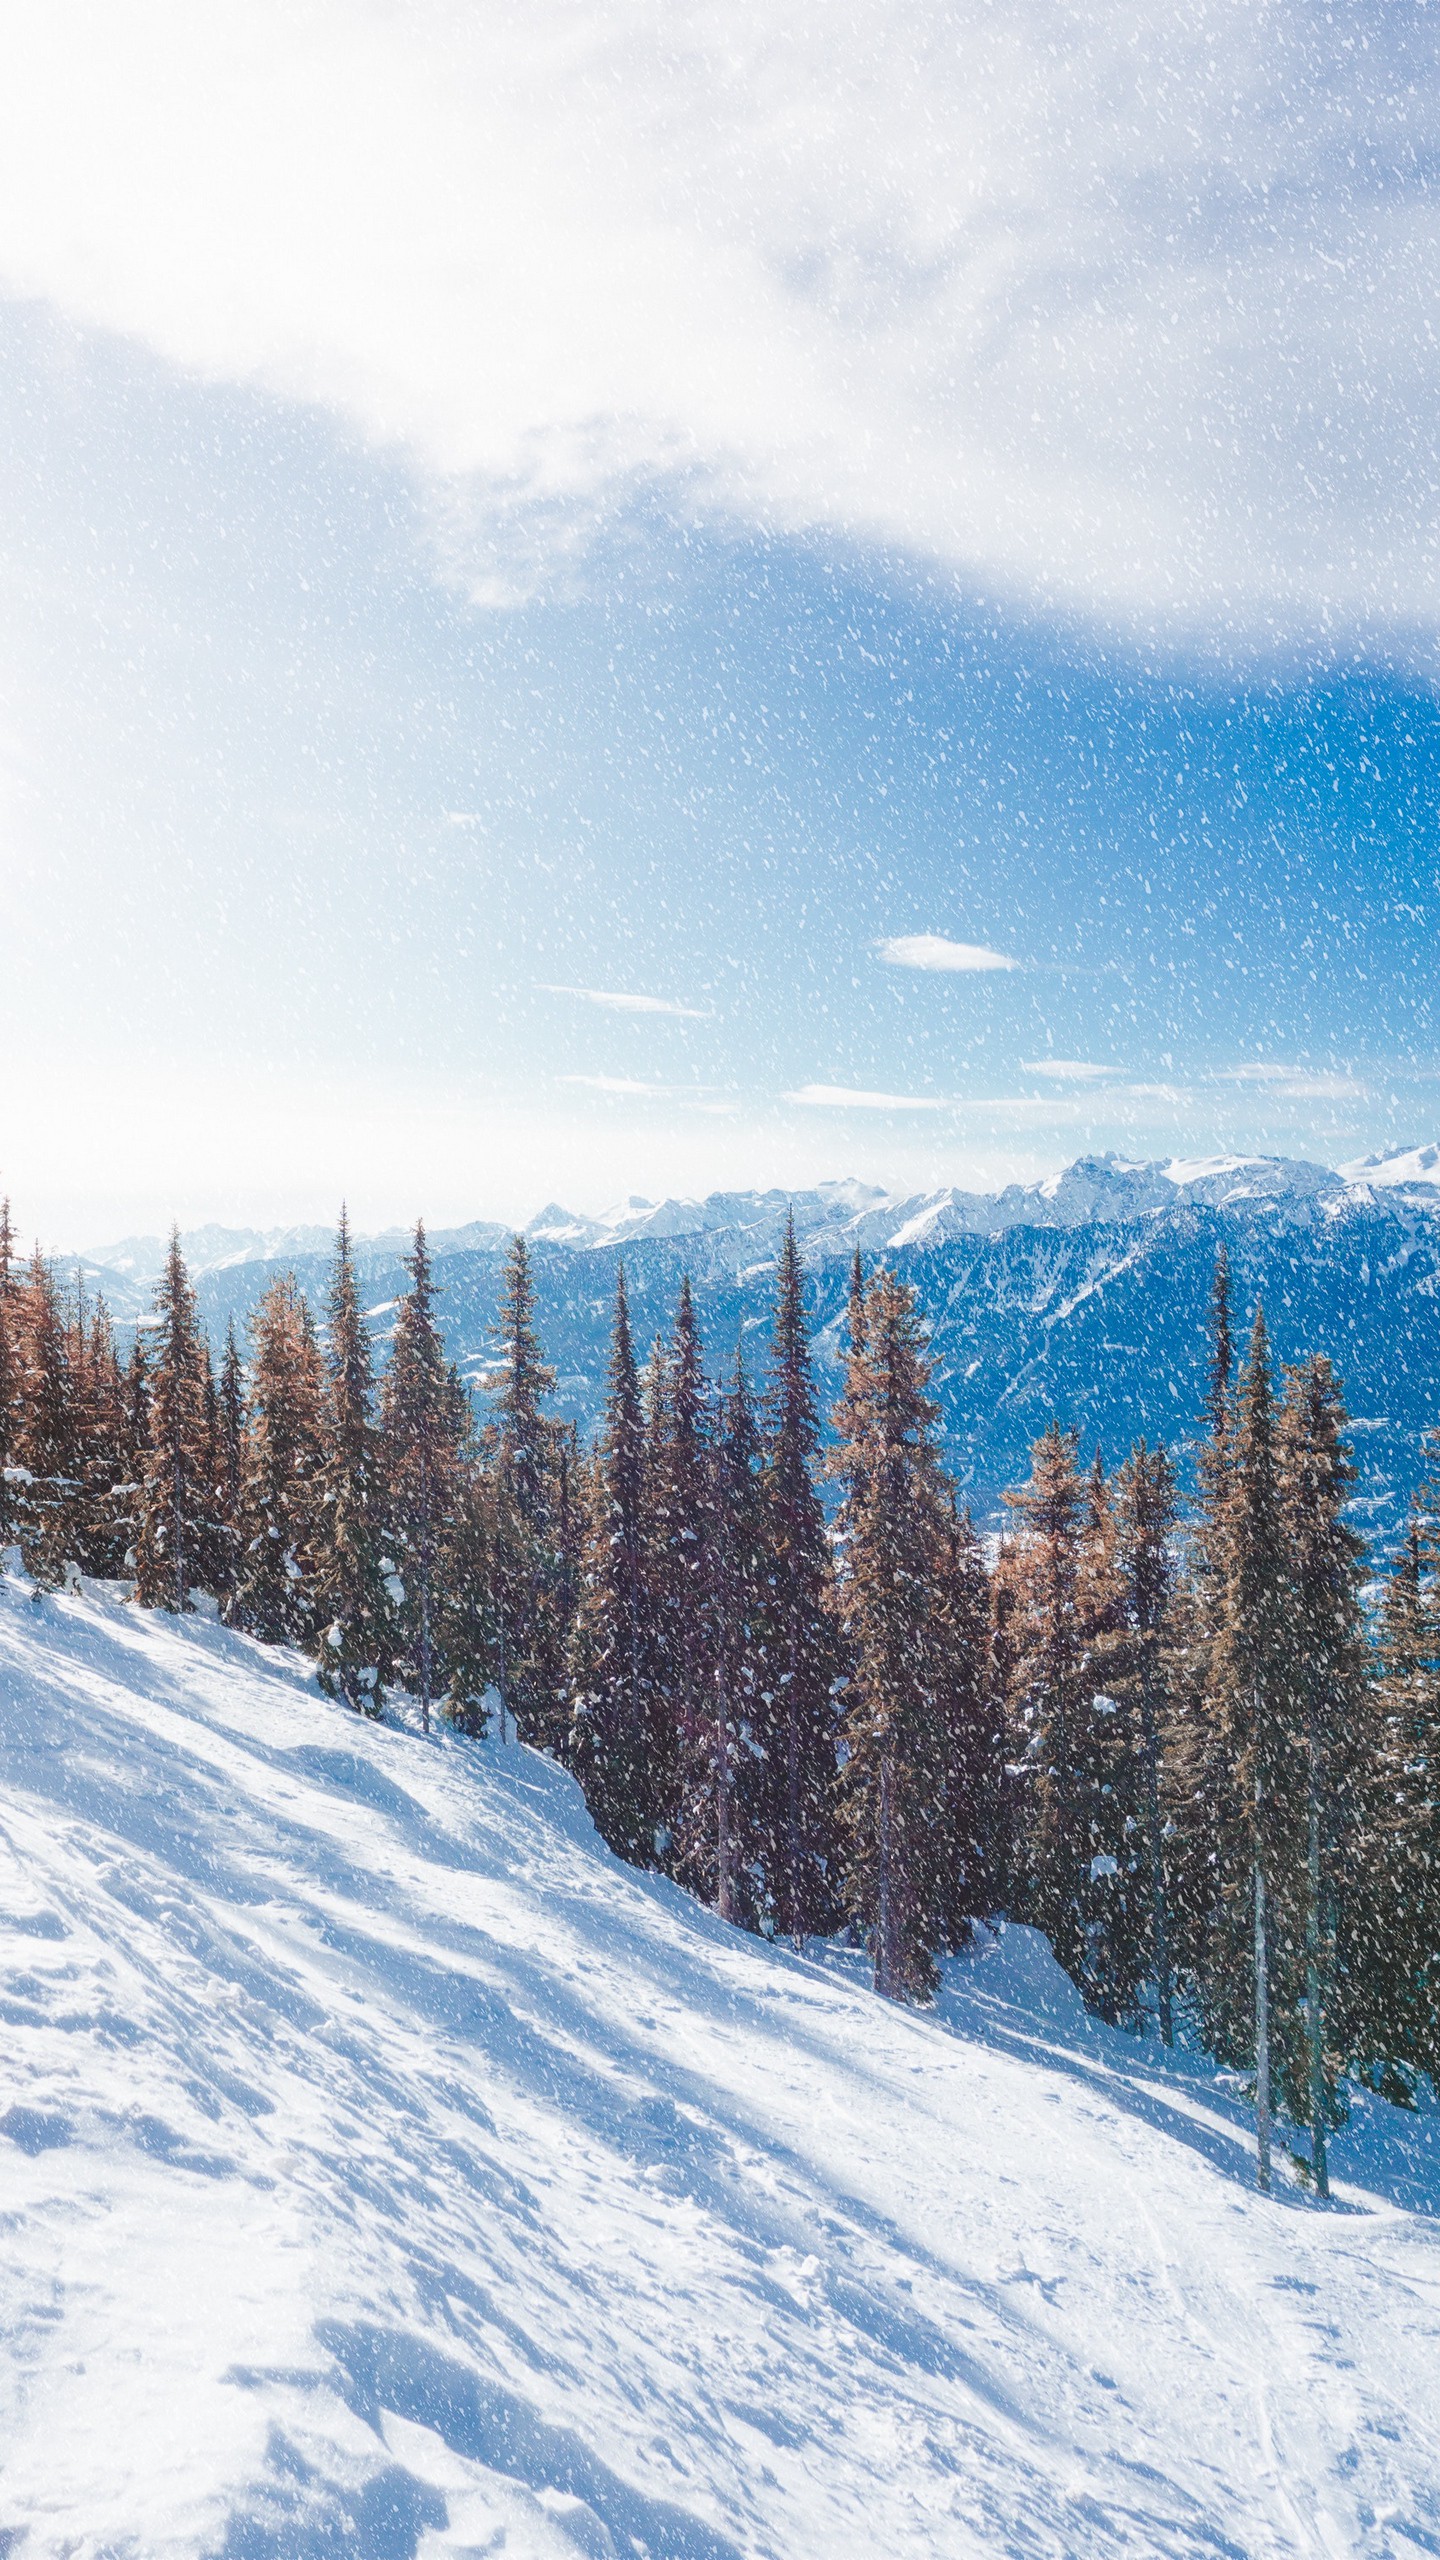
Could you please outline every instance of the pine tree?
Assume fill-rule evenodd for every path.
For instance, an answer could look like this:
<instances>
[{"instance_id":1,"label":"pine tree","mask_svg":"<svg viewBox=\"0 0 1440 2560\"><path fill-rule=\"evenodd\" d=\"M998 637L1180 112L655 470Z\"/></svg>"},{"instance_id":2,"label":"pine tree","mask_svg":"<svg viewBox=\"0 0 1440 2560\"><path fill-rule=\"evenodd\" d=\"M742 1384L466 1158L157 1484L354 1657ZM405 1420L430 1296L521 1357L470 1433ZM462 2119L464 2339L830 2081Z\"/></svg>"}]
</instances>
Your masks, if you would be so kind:
<instances>
[{"instance_id":1,"label":"pine tree","mask_svg":"<svg viewBox=\"0 0 1440 2560\"><path fill-rule=\"evenodd\" d=\"M1149 1964L1155 1987L1158 2028L1164 2045L1174 2045L1174 1946L1164 1812L1165 1743L1170 1724L1175 1570L1170 1547L1178 1511L1174 1475L1164 1446L1150 1450L1142 1437L1117 1479L1117 1520L1130 1644L1125 1683L1138 1720L1142 1771L1144 1864L1149 1920Z\"/></svg>"},{"instance_id":2,"label":"pine tree","mask_svg":"<svg viewBox=\"0 0 1440 2560\"><path fill-rule=\"evenodd\" d=\"M467 1448L456 1465L441 1543L436 1626L437 1675L444 1683L443 1712L448 1723L469 1737L483 1737L490 1729L493 1696L500 1693L504 1721L506 1690L503 1626L497 1595L501 1577L497 1558L516 1553L516 1524L505 1516L509 1498L503 1479L480 1468Z\"/></svg>"},{"instance_id":3,"label":"pine tree","mask_svg":"<svg viewBox=\"0 0 1440 2560\"><path fill-rule=\"evenodd\" d=\"M413 1286L402 1302L381 1400L389 1543L399 1597L395 1600L398 1672L420 1701L423 1730L429 1731L431 1710L443 1686L437 1649L443 1551L468 1420L463 1388L447 1363L434 1311L435 1289L423 1224L417 1224L412 1252L406 1261Z\"/></svg>"},{"instance_id":4,"label":"pine tree","mask_svg":"<svg viewBox=\"0 0 1440 2560\"><path fill-rule=\"evenodd\" d=\"M172 1230L166 1264L156 1291L153 1362L146 1380L143 1360L132 1372L132 1387L145 1386L147 1432L142 1471L135 1550L137 1600L181 1614L188 1610L203 1533L206 1463L203 1365L194 1298L176 1230Z\"/></svg>"},{"instance_id":5,"label":"pine tree","mask_svg":"<svg viewBox=\"0 0 1440 2560\"><path fill-rule=\"evenodd\" d=\"M939 1665L935 1631L945 1494L933 1439L937 1411L928 1394L929 1364L913 1292L883 1271L852 1309L845 1385L836 1420L842 1435L833 1463L842 1480L840 1609L851 1669L845 1716L844 1792L850 1908L870 1939L877 1992L892 1999L926 1998L935 1984L935 1953L945 1939L943 1817L944 1739L937 1699Z\"/></svg>"},{"instance_id":6,"label":"pine tree","mask_svg":"<svg viewBox=\"0 0 1440 2560\"><path fill-rule=\"evenodd\" d=\"M800 1948L808 1935L826 1934L837 1925L842 1905L838 1778L839 1700L842 1666L830 1545L815 1479L820 1449L820 1425L804 1299L803 1272L792 1215L788 1218L779 1262L762 1459L763 1525L769 1557L753 1769L759 1898L773 1928ZM863 1356L863 1275L857 1256L851 1284L852 1354Z\"/></svg>"},{"instance_id":7,"label":"pine tree","mask_svg":"<svg viewBox=\"0 0 1440 2560\"><path fill-rule=\"evenodd\" d=\"M240 1571L242 1490L246 1404L243 1366L232 1317L227 1326L226 1340L216 1392L211 1463L217 1525L215 1589L223 1619L232 1621L236 1610Z\"/></svg>"},{"instance_id":8,"label":"pine tree","mask_svg":"<svg viewBox=\"0 0 1440 2560\"><path fill-rule=\"evenodd\" d=\"M710 1730L713 1900L722 1919L754 1927L761 1917L763 1888L759 1854L764 1793L762 1785L767 1609L771 1591L772 1555L759 1433L741 1348L737 1345L731 1385L721 1404L714 1464L713 1699Z\"/></svg>"},{"instance_id":9,"label":"pine tree","mask_svg":"<svg viewBox=\"0 0 1440 2560\"><path fill-rule=\"evenodd\" d=\"M9 1198L0 1198L0 1556L14 1538L19 1482L18 1468L20 1386L17 1330L18 1296L14 1267L14 1236Z\"/></svg>"},{"instance_id":10,"label":"pine tree","mask_svg":"<svg viewBox=\"0 0 1440 2560\"><path fill-rule=\"evenodd\" d=\"M534 1318L534 1291L526 1240L517 1234L508 1256L495 1332L504 1362L490 1383L496 1414L494 1465L497 1480L490 1505L490 1581L498 1645L497 1670L507 1706L523 1739L562 1757L569 1739L568 1656L573 1597L573 1553L567 1557L564 1540L574 1537L565 1484L572 1454L566 1434L543 1411L556 1381L541 1355Z\"/></svg>"},{"instance_id":11,"label":"pine tree","mask_svg":"<svg viewBox=\"0 0 1440 2560\"><path fill-rule=\"evenodd\" d=\"M322 1375L319 1348L307 1302L291 1274L280 1274L268 1286L252 1319L253 1352L242 1458L237 1622L264 1642L313 1648L317 1633L316 1565L320 1522L322 1463Z\"/></svg>"},{"instance_id":12,"label":"pine tree","mask_svg":"<svg viewBox=\"0 0 1440 2560\"><path fill-rule=\"evenodd\" d=\"M618 1274L606 1410L594 1464L591 1512L575 1631L573 1760L596 1825L613 1850L634 1864L654 1865L662 1811L657 1798L652 1730L653 1711L654 1627L647 1570L646 1423L631 1333L623 1266Z\"/></svg>"},{"instance_id":13,"label":"pine tree","mask_svg":"<svg viewBox=\"0 0 1440 2560\"><path fill-rule=\"evenodd\" d=\"M1363 1838L1357 1862L1373 1887L1370 1933L1354 1953L1363 1977L1362 2004L1371 2054L1379 2059L1379 2081L1384 2093L1411 2102L1416 2074L1440 2079L1440 1726L1440 1618L1426 1571L1427 1498L1423 1492L1412 1506L1406 1535L1386 1582L1378 1628L1375 1747L1364 1775Z\"/></svg>"},{"instance_id":14,"label":"pine tree","mask_svg":"<svg viewBox=\"0 0 1440 2560\"><path fill-rule=\"evenodd\" d=\"M1290 1374L1277 1432L1277 1471L1289 1550L1288 1628L1297 1739L1304 1752L1305 1858L1299 1908L1290 1915L1290 1932L1304 1944L1304 2053L1293 2051L1285 2090L1294 2116L1310 2125L1315 2191L1328 2197L1327 2126L1336 2116L1335 2086L1357 2033L1372 1909L1368 1881L1356 1866L1367 1761L1372 1748L1359 1585L1363 1545L1342 1516L1356 1475L1344 1443L1345 1408L1328 1360L1318 1355Z\"/></svg>"},{"instance_id":15,"label":"pine tree","mask_svg":"<svg viewBox=\"0 0 1440 2560\"><path fill-rule=\"evenodd\" d=\"M1240 1390L1234 1445L1229 1566L1215 1656L1218 1723L1229 1748L1229 1819L1220 1837L1217 1918L1202 1985L1211 2047L1232 2061L1253 2053L1256 2074L1257 2176L1262 2190L1270 2187L1272 2106L1283 2045L1273 2031L1296 2012L1301 1948L1294 1931L1296 1850L1304 1829L1296 1816L1305 1799L1304 1769L1295 1750L1291 1580L1276 1458L1276 1422L1263 1311L1257 1310ZM1248 1932L1252 1997L1246 2003L1244 1949Z\"/></svg>"},{"instance_id":16,"label":"pine tree","mask_svg":"<svg viewBox=\"0 0 1440 2560\"><path fill-rule=\"evenodd\" d=\"M1000 1579L1011 1721L1022 1756L1024 1791L1018 1909L1045 1932L1060 1962L1078 1983L1085 1978L1085 1878L1092 1855L1081 1746L1088 1705L1085 1650L1077 1589L1086 1492L1078 1470L1075 1438L1053 1422L1033 1447L1030 1481L1007 1499L1020 1524L1019 1536L1004 1557Z\"/></svg>"},{"instance_id":17,"label":"pine tree","mask_svg":"<svg viewBox=\"0 0 1440 2560\"><path fill-rule=\"evenodd\" d=\"M648 1578L654 1615L654 1649L652 1774L660 1815L659 1850L664 1868L706 1899L714 1894L715 1801L714 1711L719 1649L717 1528L713 1475L713 1419L688 1274L682 1277L672 1341L659 1366L647 1530Z\"/></svg>"},{"instance_id":18,"label":"pine tree","mask_svg":"<svg viewBox=\"0 0 1440 2560\"><path fill-rule=\"evenodd\" d=\"M75 1464L78 1481L75 1555L83 1572L106 1580L122 1576L131 1533L130 1463L126 1382L117 1354L109 1313L102 1298L87 1310L80 1280L70 1327L70 1368L75 1387Z\"/></svg>"},{"instance_id":19,"label":"pine tree","mask_svg":"<svg viewBox=\"0 0 1440 2560\"><path fill-rule=\"evenodd\" d=\"M78 1399L72 1365L73 1344L52 1270L37 1247L18 1301L17 1467L11 1482L22 1559L37 1587L58 1588L77 1547L79 1480Z\"/></svg>"},{"instance_id":20,"label":"pine tree","mask_svg":"<svg viewBox=\"0 0 1440 2560\"><path fill-rule=\"evenodd\" d=\"M386 1522L379 1440L373 1414L373 1383L370 1348L359 1303L347 1212L341 1209L330 1288L318 1492L314 1521L314 1603L321 1687L360 1713L379 1716L391 1658L391 1607L383 1556Z\"/></svg>"},{"instance_id":21,"label":"pine tree","mask_svg":"<svg viewBox=\"0 0 1440 2560\"><path fill-rule=\"evenodd\" d=\"M982 1547L967 1511L962 1513L952 1491L943 1528L934 1630L937 1653L937 1709L944 1742L943 1809L941 1824L942 1904L945 1946L954 1953L969 1945L976 1925L1001 1907L1007 1863L1008 1810L1002 1709L997 1691L991 1636L990 1589Z\"/></svg>"}]
</instances>

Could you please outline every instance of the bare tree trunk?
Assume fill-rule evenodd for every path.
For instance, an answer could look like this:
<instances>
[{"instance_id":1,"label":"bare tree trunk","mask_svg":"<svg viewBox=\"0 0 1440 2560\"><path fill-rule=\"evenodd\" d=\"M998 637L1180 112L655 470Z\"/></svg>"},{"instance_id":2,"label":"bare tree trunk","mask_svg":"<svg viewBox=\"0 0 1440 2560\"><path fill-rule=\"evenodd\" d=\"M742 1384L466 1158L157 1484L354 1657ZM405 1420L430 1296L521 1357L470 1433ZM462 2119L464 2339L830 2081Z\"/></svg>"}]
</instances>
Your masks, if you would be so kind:
<instances>
[{"instance_id":1,"label":"bare tree trunk","mask_svg":"<svg viewBox=\"0 0 1440 2560\"><path fill-rule=\"evenodd\" d=\"M730 1723L726 1647L721 1642L716 1671L716 1813L717 1911L723 1922L735 1921L735 1900L732 1865L731 1814L732 1775L730 1743Z\"/></svg>"},{"instance_id":2,"label":"bare tree trunk","mask_svg":"<svg viewBox=\"0 0 1440 2560\"><path fill-rule=\"evenodd\" d=\"M880 1820L877 1930L874 1965L874 1988L879 1995L892 1998L894 1978L892 1938L893 1911L892 1844L892 1773L888 1739L882 1751L880 1777Z\"/></svg>"},{"instance_id":3,"label":"bare tree trunk","mask_svg":"<svg viewBox=\"0 0 1440 2560\"><path fill-rule=\"evenodd\" d=\"M1255 1996L1257 2183L1261 2192L1271 2192L1271 2112L1268 1957L1266 1888L1259 1832L1260 1786L1256 1780L1256 1846L1254 1864L1254 1974Z\"/></svg>"},{"instance_id":4,"label":"bare tree trunk","mask_svg":"<svg viewBox=\"0 0 1440 2560\"><path fill-rule=\"evenodd\" d=\"M1317 2197L1327 2201L1330 2195L1325 2117L1326 2097L1321 1965L1321 1784L1319 1736L1313 1708L1309 1741L1308 1798L1308 1859L1309 1881L1306 1935L1307 2022L1309 2053L1309 2091L1314 2186Z\"/></svg>"},{"instance_id":5,"label":"bare tree trunk","mask_svg":"<svg viewBox=\"0 0 1440 2560\"><path fill-rule=\"evenodd\" d=\"M1155 1714L1153 1636L1143 1640L1141 1689L1145 1755L1151 1886L1152 1954L1156 1973L1158 2020L1162 2043L1168 2048L1174 2045L1173 2005L1159 1792L1157 1719Z\"/></svg>"}]
</instances>

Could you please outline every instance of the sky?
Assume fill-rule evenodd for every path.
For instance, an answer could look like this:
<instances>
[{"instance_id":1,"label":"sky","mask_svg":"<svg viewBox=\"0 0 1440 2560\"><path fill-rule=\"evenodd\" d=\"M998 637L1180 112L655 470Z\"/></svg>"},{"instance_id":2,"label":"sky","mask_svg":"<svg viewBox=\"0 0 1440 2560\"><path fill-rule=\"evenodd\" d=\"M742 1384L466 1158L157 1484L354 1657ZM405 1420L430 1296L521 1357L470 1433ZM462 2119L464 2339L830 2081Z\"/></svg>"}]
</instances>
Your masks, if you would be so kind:
<instances>
[{"instance_id":1,"label":"sky","mask_svg":"<svg viewBox=\"0 0 1440 2560\"><path fill-rule=\"evenodd\" d=\"M0 109L0 1169L23 1230L70 1247L164 1224L329 1218L343 1195L362 1228L837 1176L986 1188L1090 1153L1287 1152L1334 1161L1440 1134L1436 261L1440 86L1426 7L869 0L447 6L440 0L241 0L219 13L153 0L50 0L15 13Z\"/></svg>"}]
</instances>

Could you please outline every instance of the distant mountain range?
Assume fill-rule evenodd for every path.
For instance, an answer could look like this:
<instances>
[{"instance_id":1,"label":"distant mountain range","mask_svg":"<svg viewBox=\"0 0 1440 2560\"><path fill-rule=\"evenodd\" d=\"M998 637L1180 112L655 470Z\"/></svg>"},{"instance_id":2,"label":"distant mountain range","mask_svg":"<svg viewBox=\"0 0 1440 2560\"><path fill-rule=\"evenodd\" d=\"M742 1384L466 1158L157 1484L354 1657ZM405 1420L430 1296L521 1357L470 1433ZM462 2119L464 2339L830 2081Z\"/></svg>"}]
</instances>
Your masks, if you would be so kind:
<instances>
[{"instance_id":1,"label":"distant mountain range","mask_svg":"<svg viewBox=\"0 0 1440 2560\"><path fill-rule=\"evenodd\" d=\"M589 1430L600 1412L616 1267L623 1260L639 1337L668 1328L681 1273L689 1271L713 1367L728 1366L741 1342L752 1373L763 1370L776 1253L792 1207L809 1271L819 1363L836 1369L848 1265L856 1248L913 1282L930 1323L948 1451L980 1520L1002 1516L1002 1489L1024 1474L1029 1443L1054 1413L1115 1461L1141 1431L1185 1450L1204 1396L1207 1298L1219 1243L1229 1249L1241 1322L1261 1297L1279 1359L1326 1350L1347 1384L1361 1477L1354 1515L1380 1545L1394 1537L1419 1470L1420 1431L1440 1423L1440 1145L1419 1145L1337 1168L1265 1156L1135 1163L1112 1155L1084 1158L1050 1179L985 1196L948 1189L908 1197L856 1182L655 1203L635 1198L596 1218L549 1205L528 1223L541 1326L558 1377L557 1405ZM323 1292L333 1237L312 1226L267 1233L206 1227L182 1238L212 1339L249 1314L276 1267L290 1267L317 1300ZM508 1229L490 1221L432 1235L450 1352L477 1388L496 1367L491 1329ZM89 1285L102 1287L118 1319L132 1322L146 1312L165 1246L141 1237L82 1258ZM360 1239L356 1255L381 1356L404 1287L405 1233Z\"/></svg>"}]
</instances>

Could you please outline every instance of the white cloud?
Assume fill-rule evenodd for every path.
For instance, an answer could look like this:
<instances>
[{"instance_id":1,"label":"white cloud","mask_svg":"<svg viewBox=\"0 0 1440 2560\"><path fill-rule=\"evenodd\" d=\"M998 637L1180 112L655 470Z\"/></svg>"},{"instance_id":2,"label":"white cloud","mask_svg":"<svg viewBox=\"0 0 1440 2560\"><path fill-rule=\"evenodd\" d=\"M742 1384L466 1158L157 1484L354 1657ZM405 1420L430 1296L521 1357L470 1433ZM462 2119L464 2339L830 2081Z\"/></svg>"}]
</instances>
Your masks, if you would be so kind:
<instances>
[{"instance_id":1,"label":"white cloud","mask_svg":"<svg viewBox=\"0 0 1440 2560\"><path fill-rule=\"evenodd\" d=\"M954 1103L947 1098L899 1095L887 1092L819 1084L809 1084L781 1096L787 1103L826 1108L886 1111L940 1111L954 1109Z\"/></svg>"},{"instance_id":2,"label":"white cloud","mask_svg":"<svg viewBox=\"0 0 1440 2560\"><path fill-rule=\"evenodd\" d=\"M562 1084L580 1087L612 1095L629 1097L664 1098L672 1089L662 1084L601 1074L573 1073L562 1076L559 1080Z\"/></svg>"},{"instance_id":3,"label":"white cloud","mask_svg":"<svg viewBox=\"0 0 1440 2560\"><path fill-rule=\"evenodd\" d=\"M733 1099L712 1087L670 1084L598 1073L574 1072L559 1076L559 1083L614 1096L688 1102L709 1113L728 1112L735 1107Z\"/></svg>"},{"instance_id":4,"label":"white cloud","mask_svg":"<svg viewBox=\"0 0 1440 2560\"><path fill-rule=\"evenodd\" d=\"M568 985L537 982L537 991L571 998L612 1010L637 1014L660 1015L696 1020L712 1018L706 1010L688 1006L678 1001L635 992L600 990Z\"/></svg>"},{"instance_id":5,"label":"white cloud","mask_svg":"<svg viewBox=\"0 0 1440 2560\"><path fill-rule=\"evenodd\" d=\"M1030 599L1241 646L1296 635L1436 629L1430 421L1440 399L1440 341L1417 320L1416 280L1435 270L1440 224L1429 177L1440 128L1433 32L1418 0L1336 14L1321 0L1144 0L1057 14L1034 0L861 0L559 0L530 11L501 0L233 0L51 0L13 15L0 94L0 279L196 371L325 405L426 474L479 587L498 592L657 483L685 510L866 539Z\"/></svg>"},{"instance_id":6,"label":"white cloud","mask_svg":"<svg viewBox=\"0 0 1440 2560\"><path fill-rule=\"evenodd\" d=\"M1013 970L1019 965L1014 959L982 946L952 940L932 933L884 938L877 946L881 958L889 965L925 972L952 973L981 973Z\"/></svg>"},{"instance_id":7,"label":"white cloud","mask_svg":"<svg viewBox=\"0 0 1440 2560\"><path fill-rule=\"evenodd\" d=\"M1021 1065L1024 1072L1068 1083L1089 1083L1113 1080L1119 1072L1113 1068L1090 1062L1051 1058L1038 1060L1022 1061Z\"/></svg>"}]
</instances>

